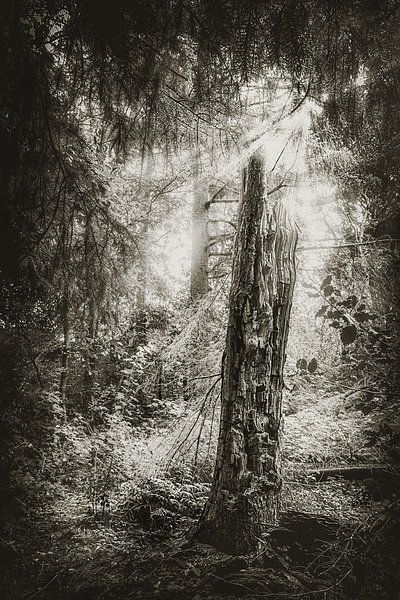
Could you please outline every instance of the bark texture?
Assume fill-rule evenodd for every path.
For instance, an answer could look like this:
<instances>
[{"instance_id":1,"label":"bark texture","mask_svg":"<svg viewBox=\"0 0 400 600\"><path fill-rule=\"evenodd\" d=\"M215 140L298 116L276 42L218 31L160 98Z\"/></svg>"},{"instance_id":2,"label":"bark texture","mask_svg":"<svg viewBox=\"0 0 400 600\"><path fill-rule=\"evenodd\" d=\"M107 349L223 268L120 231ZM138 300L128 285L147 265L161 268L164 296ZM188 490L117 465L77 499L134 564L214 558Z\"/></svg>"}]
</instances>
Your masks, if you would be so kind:
<instances>
[{"instance_id":1,"label":"bark texture","mask_svg":"<svg viewBox=\"0 0 400 600\"><path fill-rule=\"evenodd\" d=\"M295 253L297 234L291 226L284 208L279 204L274 205L266 198L264 160L260 153L252 156L243 174L241 202L234 258L228 327L223 365L223 376L221 398L221 420L215 472L210 498L204 510L196 537L232 554L243 554L256 548L268 524L276 524L278 517L281 485L280 470L280 434L281 436L283 371L292 297L295 280Z\"/></svg>"}]
</instances>

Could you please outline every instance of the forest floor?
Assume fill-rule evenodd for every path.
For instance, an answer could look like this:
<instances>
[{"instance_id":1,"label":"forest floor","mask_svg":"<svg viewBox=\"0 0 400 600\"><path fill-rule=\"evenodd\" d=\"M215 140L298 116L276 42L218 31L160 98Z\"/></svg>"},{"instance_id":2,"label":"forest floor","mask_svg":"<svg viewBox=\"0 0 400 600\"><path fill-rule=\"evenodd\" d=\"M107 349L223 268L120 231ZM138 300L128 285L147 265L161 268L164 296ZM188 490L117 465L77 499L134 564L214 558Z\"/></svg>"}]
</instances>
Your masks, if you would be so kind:
<instances>
[{"instance_id":1,"label":"forest floor","mask_svg":"<svg viewBox=\"0 0 400 600\"><path fill-rule=\"evenodd\" d=\"M398 600L400 589L399 564L399 521L390 517L393 507L398 507L398 495L377 493L375 481L349 481L333 477L319 483L311 471L336 465L367 464L374 458L368 448L362 448L361 429L366 423L362 415L346 410L344 394L319 396L314 390L287 408L284 465L285 483L281 526L271 530L257 553L244 557L231 557L203 544L188 541L188 533L195 523L206 498L209 484L194 482L190 484L160 478L145 486L140 497L102 515L92 516L87 513L87 499L80 493L65 494L56 501L32 512L18 523L10 525L0 547L2 569L0 598L6 600L120 600L127 598L149 600L188 600L244 598L312 598L360 600Z\"/></svg>"}]
</instances>

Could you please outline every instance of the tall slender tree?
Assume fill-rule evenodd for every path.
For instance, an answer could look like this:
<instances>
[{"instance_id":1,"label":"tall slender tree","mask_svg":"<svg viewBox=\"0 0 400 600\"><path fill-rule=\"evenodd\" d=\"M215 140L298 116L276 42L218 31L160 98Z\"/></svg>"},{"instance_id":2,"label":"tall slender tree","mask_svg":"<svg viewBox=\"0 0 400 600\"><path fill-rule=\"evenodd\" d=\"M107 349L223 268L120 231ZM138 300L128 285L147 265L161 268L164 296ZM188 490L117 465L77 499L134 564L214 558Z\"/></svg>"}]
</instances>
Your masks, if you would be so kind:
<instances>
[{"instance_id":1,"label":"tall slender tree","mask_svg":"<svg viewBox=\"0 0 400 600\"><path fill-rule=\"evenodd\" d=\"M192 161L193 173L193 193L192 216L192 245L191 268L190 291L192 299L195 301L201 298L209 291L208 273L208 249L209 235L208 231L209 217L208 188L209 183L203 171L201 163L200 149L197 146L194 152Z\"/></svg>"}]
</instances>

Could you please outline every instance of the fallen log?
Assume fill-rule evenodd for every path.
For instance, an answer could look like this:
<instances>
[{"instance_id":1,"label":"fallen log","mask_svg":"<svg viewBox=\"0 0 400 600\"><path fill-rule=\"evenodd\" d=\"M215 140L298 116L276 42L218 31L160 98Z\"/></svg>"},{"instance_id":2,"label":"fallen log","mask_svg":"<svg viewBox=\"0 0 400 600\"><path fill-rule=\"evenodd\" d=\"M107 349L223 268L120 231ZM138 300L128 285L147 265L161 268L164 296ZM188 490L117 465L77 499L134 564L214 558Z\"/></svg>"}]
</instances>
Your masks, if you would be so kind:
<instances>
[{"instance_id":1,"label":"fallen log","mask_svg":"<svg viewBox=\"0 0 400 600\"><path fill-rule=\"evenodd\" d=\"M348 466L324 468L309 470L307 474L315 478L317 482L325 481L331 477L341 477L348 480L378 479L388 481L398 481L400 484L400 466L378 465L373 465L368 465Z\"/></svg>"}]
</instances>

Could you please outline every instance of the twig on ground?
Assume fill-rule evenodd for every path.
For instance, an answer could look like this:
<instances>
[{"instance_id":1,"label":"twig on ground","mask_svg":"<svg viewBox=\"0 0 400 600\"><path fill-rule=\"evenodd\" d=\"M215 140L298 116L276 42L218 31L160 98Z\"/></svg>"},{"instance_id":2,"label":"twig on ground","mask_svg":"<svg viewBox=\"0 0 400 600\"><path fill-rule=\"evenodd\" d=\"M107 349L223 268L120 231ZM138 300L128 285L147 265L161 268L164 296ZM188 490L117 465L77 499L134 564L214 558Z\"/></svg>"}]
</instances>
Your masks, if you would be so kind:
<instances>
[{"instance_id":1,"label":"twig on ground","mask_svg":"<svg viewBox=\"0 0 400 600\"><path fill-rule=\"evenodd\" d=\"M35 597L42 592L58 577L59 573L56 573L56 574L46 585L41 588L39 588L36 592L29 596L26 600L30 600Z\"/></svg>"}]
</instances>

